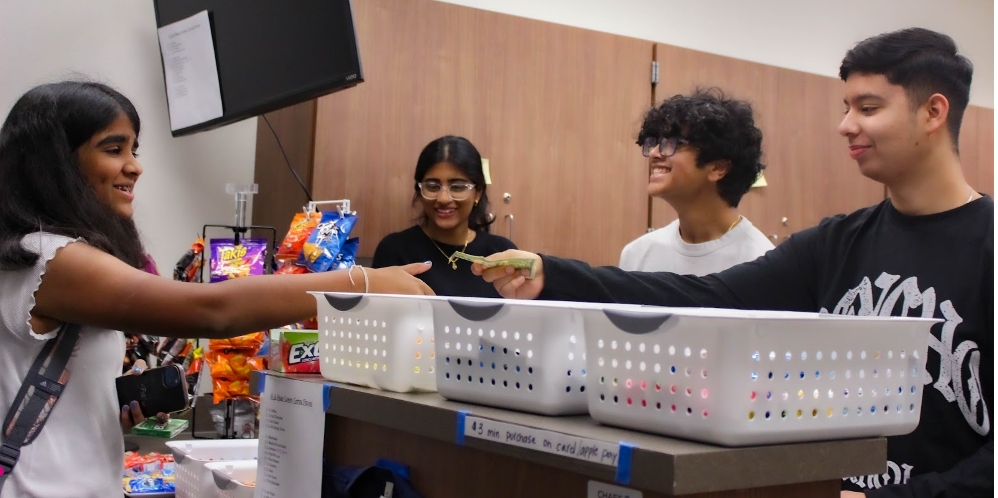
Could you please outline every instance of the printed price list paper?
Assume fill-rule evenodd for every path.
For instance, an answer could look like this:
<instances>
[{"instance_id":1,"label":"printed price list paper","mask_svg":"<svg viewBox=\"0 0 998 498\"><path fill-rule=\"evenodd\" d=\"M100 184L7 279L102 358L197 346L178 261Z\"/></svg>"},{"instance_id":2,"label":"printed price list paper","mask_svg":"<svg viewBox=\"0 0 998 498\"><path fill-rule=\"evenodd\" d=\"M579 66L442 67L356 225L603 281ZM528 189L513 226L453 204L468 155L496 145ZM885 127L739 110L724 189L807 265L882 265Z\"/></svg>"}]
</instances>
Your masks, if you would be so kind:
<instances>
[{"instance_id":1,"label":"printed price list paper","mask_svg":"<svg viewBox=\"0 0 998 498\"><path fill-rule=\"evenodd\" d=\"M324 385L320 383L304 382L277 376L268 376L261 398L260 415L260 436L258 460L258 478L254 497L259 498L280 498L296 496L319 496L321 491L321 466L325 412L323 404Z\"/></svg>"}]
</instances>

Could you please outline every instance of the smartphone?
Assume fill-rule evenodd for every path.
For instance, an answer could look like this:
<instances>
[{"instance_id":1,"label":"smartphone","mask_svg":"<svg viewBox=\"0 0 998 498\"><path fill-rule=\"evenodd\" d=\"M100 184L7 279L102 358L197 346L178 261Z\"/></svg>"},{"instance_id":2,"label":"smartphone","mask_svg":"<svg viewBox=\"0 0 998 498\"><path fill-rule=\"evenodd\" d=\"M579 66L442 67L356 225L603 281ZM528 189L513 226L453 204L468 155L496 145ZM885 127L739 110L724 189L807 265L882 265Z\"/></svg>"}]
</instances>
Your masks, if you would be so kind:
<instances>
[{"instance_id":1,"label":"smartphone","mask_svg":"<svg viewBox=\"0 0 998 498\"><path fill-rule=\"evenodd\" d=\"M138 375L126 375L120 376L115 380L119 406L129 405L133 401L137 401L144 416L148 418L155 417L159 412L168 413L183 410L188 407L188 400L186 380L181 365L171 365L162 367L150 369Z\"/></svg>"}]
</instances>

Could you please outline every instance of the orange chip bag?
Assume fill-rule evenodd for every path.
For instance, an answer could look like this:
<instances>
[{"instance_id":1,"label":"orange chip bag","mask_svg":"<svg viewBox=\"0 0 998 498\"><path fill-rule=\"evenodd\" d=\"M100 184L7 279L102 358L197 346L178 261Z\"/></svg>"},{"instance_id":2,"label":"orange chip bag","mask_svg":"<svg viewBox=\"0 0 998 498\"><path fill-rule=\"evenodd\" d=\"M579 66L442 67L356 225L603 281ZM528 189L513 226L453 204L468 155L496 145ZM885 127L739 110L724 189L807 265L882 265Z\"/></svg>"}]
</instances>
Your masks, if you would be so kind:
<instances>
[{"instance_id":1,"label":"orange chip bag","mask_svg":"<svg viewBox=\"0 0 998 498\"><path fill-rule=\"evenodd\" d=\"M227 399L242 397L249 397L249 380L240 380L232 381L221 379L213 379L213 399L215 404Z\"/></svg>"},{"instance_id":2,"label":"orange chip bag","mask_svg":"<svg viewBox=\"0 0 998 498\"><path fill-rule=\"evenodd\" d=\"M262 346L266 338L265 332L261 331L240 336L224 339L212 339L209 341L210 349L217 351L230 348L242 348L254 350L254 354Z\"/></svg>"},{"instance_id":3,"label":"orange chip bag","mask_svg":"<svg viewBox=\"0 0 998 498\"><path fill-rule=\"evenodd\" d=\"M205 357L209 364L212 379L225 379L230 381L239 380L248 380L252 371L257 370L264 370L265 366L261 357L253 357L241 350L229 350L224 352L214 351L209 352Z\"/></svg>"},{"instance_id":4,"label":"orange chip bag","mask_svg":"<svg viewBox=\"0 0 998 498\"><path fill-rule=\"evenodd\" d=\"M285 260L281 265L275 273L276 274L305 274L310 273L307 268L297 265L294 260Z\"/></svg>"},{"instance_id":5,"label":"orange chip bag","mask_svg":"<svg viewBox=\"0 0 998 498\"><path fill-rule=\"evenodd\" d=\"M321 213L315 212L306 213L302 212L296 214L291 223L289 231L280 245L275 257L280 260L296 259L301 251L305 242L318 224L322 217Z\"/></svg>"}]
</instances>

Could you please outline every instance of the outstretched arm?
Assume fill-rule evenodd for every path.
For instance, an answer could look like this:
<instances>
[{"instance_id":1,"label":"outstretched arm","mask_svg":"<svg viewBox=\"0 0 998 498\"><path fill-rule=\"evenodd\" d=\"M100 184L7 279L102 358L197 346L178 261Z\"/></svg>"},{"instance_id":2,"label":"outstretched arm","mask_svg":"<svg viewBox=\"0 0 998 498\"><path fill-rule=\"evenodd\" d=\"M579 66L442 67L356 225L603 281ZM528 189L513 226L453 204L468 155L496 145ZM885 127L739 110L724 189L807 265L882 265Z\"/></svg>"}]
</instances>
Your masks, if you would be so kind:
<instances>
[{"instance_id":1,"label":"outstretched arm","mask_svg":"<svg viewBox=\"0 0 998 498\"><path fill-rule=\"evenodd\" d=\"M523 272L515 272L511 267L483 268L475 264L472 269L494 284L500 294L508 298L630 303L669 306L716 307L769 310L817 311L816 296L818 264L815 260L818 229L809 229L795 235L778 247L756 260L738 265L722 272L702 277L664 273L627 272L615 267L594 268L583 262L533 254L522 251L507 251L491 256L487 259L522 258L540 258L534 279L526 279Z\"/></svg>"},{"instance_id":2,"label":"outstretched arm","mask_svg":"<svg viewBox=\"0 0 998 498\"><path fill-rule=\"evenodd\" d=\"M56 327L57 322L77 323L124 331L171 337L221 338L272 328L309 318L316 315L316 302L307 291L365 291L364 277L360 269L353 270L353 284L346 271L301 275L268 275L237 279L211 284L195 284L172 281L137 270L109 255L84 243L71 243L61 249L48 265L35 297L35 306L32 312L32 326L38 334ZM367 269L370 293L434 294L431 289L411 275L427 270L429 265L416 264L403 267Z\"/></svg>"}]
</instances>

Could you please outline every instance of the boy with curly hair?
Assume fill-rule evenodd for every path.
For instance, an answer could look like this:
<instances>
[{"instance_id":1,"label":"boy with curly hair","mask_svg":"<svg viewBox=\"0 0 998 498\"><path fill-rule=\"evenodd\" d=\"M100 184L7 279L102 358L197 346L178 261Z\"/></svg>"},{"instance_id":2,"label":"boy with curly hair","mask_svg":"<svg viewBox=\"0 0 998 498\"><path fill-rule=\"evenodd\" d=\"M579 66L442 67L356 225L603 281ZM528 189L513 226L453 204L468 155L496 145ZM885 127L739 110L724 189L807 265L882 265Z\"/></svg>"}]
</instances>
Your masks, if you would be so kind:
<instances>
[{"instance_id":1,"label":"boy with curly hair","mask_svg":"<svg viewBox=\"0 0 998 498\"><path fill-rule=\"evenodd\" d=\"M621 253L620 268L629 271L665 271L682 274L707 275L756 258L773 248L772 243L747 219L739 214L737 208L741 199L758 177L764 167L761 161L762 131L755 126L752 107L746 102L728 98L718 89L698 89L691 95L675 95L649 111L644 119L637 143L642 146L642 154L649 159L650 173L647 191L650 196L665 200L677 211L678 219L666 226L642 236L628 244Z\"/></svg>"}]
</instances>

